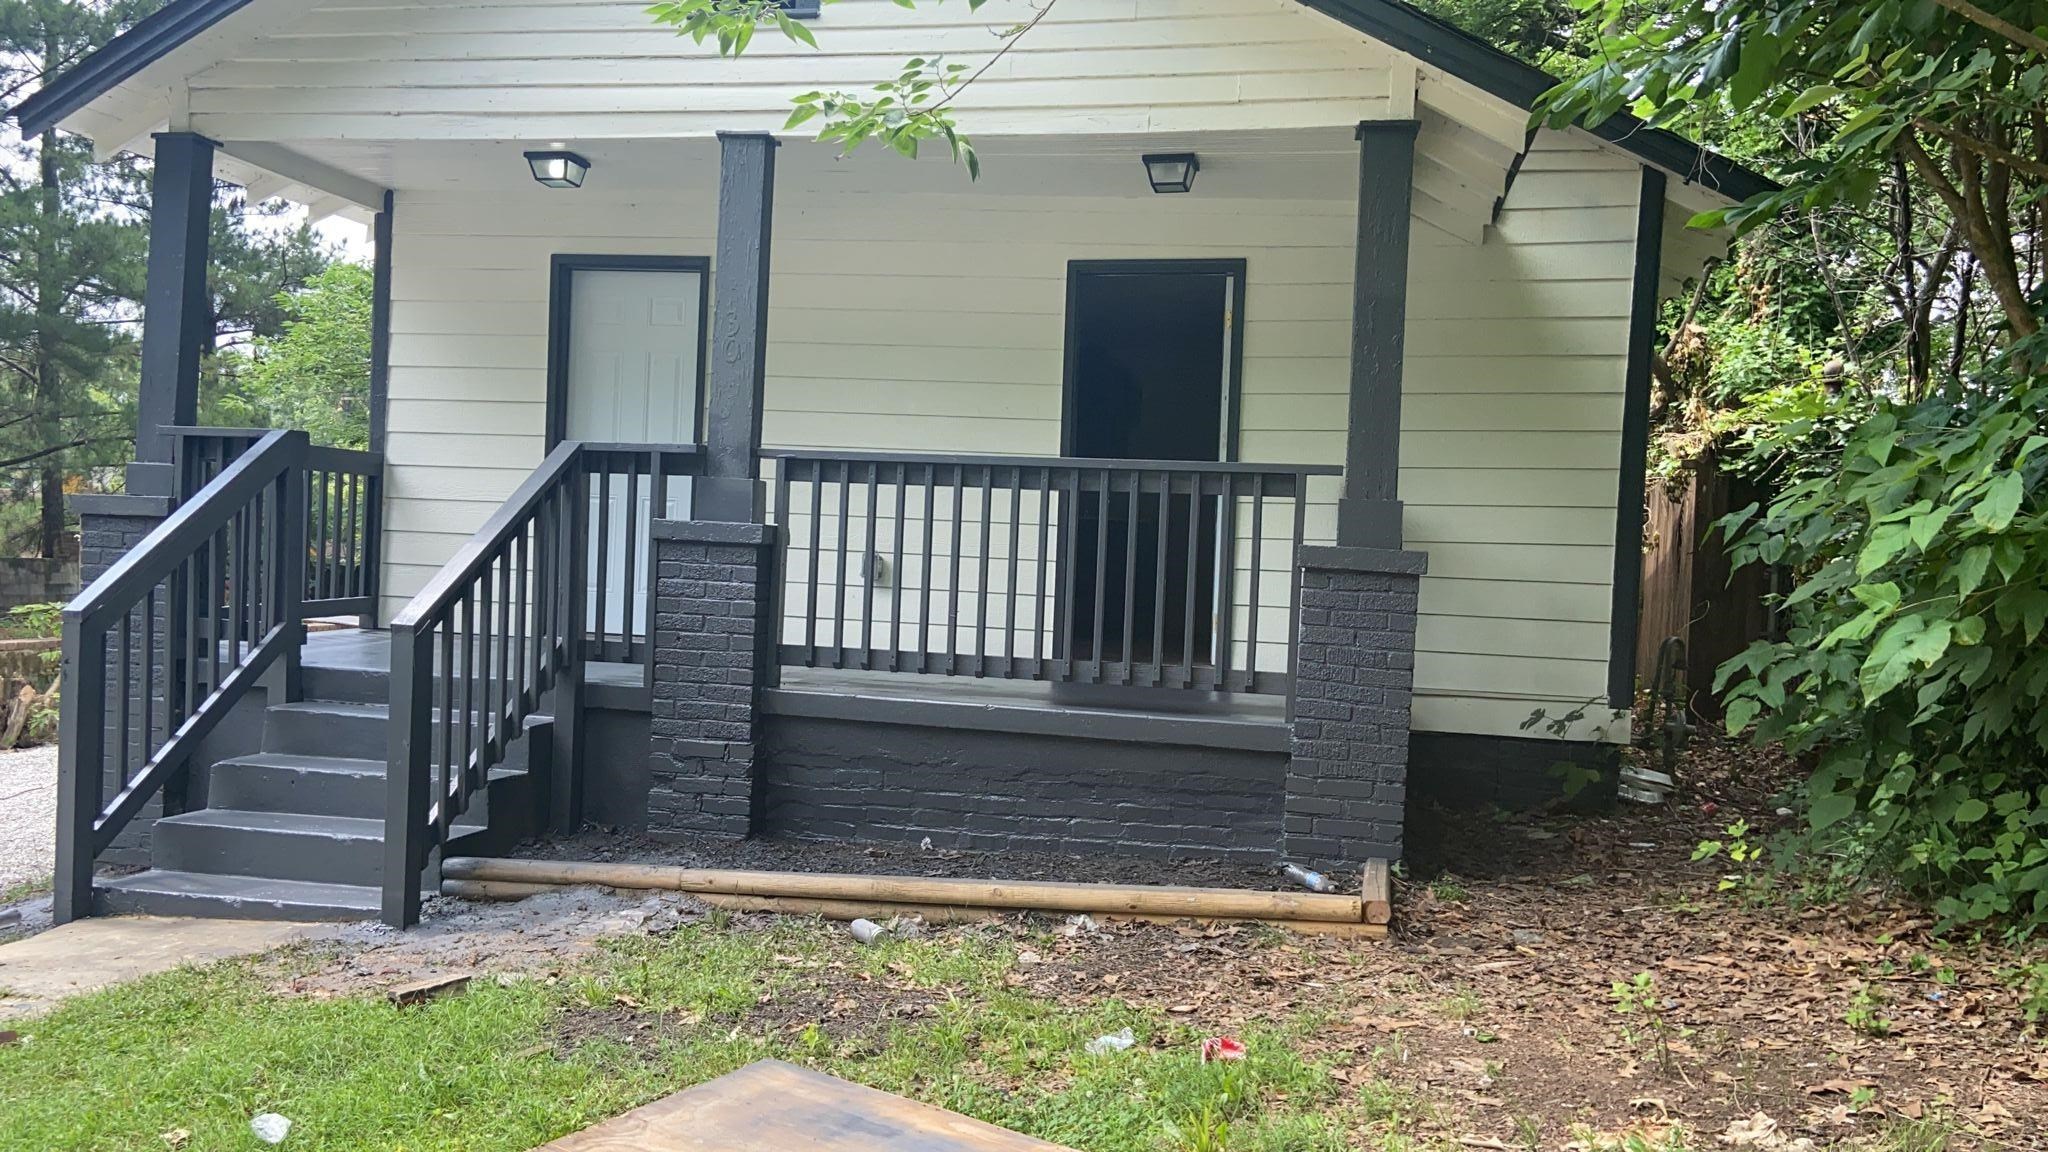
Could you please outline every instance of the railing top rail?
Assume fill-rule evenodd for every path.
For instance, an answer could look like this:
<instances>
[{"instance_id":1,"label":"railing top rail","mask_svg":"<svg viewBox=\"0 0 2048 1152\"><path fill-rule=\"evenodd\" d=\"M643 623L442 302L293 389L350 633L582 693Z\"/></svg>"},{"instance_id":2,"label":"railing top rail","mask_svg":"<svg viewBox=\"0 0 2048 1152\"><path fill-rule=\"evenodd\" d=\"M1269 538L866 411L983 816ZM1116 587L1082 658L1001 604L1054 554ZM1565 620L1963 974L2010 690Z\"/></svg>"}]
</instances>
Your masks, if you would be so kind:
<instances>
[{"instance_id":1,"label":"railing top rail","mask_svg":"<svg viewBox=\"0 0 2048 1152\"><path fill-rule=\"evenodd\" d=\"M369 474L381 474L384 469L384 455L378 452L319 445L311 445L308 452L307 463L310 468L327 471L342 471Z\"/></svg>"},{"instance_id":2,"label":"railing top rail","mask_svg":"<svg viewBox=\"0 0 2048 1152\"><path fill-rule=\"evenodd\" d=\"M123 613L172 573L200 543L212 537L241 508L284 470L303 461L307 448L306 433L294 429L266 432L252 449L239 457L178 508L64 608L64 619L92 625L105 613Z\"/></svg>"},{"instance_id":3,"label":"railing top rail","mask_svg":"<svg viewBox=\"0 0 2048 1152\"><path fill-rule=\"evenodd\" d=\"M198 426L169 425L160 427L162 432L176 437L187 438L208 437L258 439L273 430L259 427L229 426Z\"/></svg>"},{"instance_id":4,"label":"railing top rail","mask_svg":"<svg viewBox=\"0 0 2048 1152\"><path fill-rule=\"evenodd\" d=\"M562 441L548 455L465 542L391 621L390 630L412 630L431 620L463 594L492 555L522 527L561 480L580 464L581 442Z\"/></svg>"},{"instance_id":5,"label":"railing top rail","mask_svg":"<svg viewBox=\"0 0 2048 1152\"><path fill-rule=\"evenodd\" d=\"M584 451L591 453L651 453L669 457L680 457L696 460L702 456L700 446L693 444L680 444L578 441Z\"/></svg>"},{"instance_id":6,"label":"railing top rail","mask_svg":"<svg viewBox=\"0 0 2048 1152\"><path fill-rule=\"evenodd\" d=\"M1151 460L1075 457L1043 457L996 455L967 455L934 453L809 450L769 450L762 453L766 459L810 463L865 463L925 466L1011 467L1098 470L1135 470L1165 472L1333 476L1342 474L1342 467L1333 465Z\"/></svg>"}]
</instances>

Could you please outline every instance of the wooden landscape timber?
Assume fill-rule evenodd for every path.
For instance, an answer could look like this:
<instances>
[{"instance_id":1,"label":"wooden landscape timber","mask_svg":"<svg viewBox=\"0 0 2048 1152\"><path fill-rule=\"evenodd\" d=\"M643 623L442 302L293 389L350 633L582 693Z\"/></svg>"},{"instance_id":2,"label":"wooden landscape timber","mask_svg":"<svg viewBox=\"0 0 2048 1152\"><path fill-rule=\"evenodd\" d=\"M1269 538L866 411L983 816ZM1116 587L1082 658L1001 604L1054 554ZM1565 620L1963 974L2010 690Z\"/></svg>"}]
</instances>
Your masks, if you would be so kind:
<instances>
[{"instance_id":1,"label":"wooden landscape timber","mask_svg":"<svg viewBox=\"0 0 2048 1152\"><path fill-rule=\"evenodd\" d=\"M1234 889L816 873L792 873L591 862L455 857L443 862L442 893L468 899L517 900L567 886L592 885L617 889L685 891L713 906L732 910L820 916L832 920L875 919L914 915L933 923L966 923L1018 911L1092 915L1104 920L1171 924L1185 921L1263 923L1308 934L1384 938L1390 914L1385 861L1368 863L1362 895L1277 892Z\"/></svg>"}]
</instances>

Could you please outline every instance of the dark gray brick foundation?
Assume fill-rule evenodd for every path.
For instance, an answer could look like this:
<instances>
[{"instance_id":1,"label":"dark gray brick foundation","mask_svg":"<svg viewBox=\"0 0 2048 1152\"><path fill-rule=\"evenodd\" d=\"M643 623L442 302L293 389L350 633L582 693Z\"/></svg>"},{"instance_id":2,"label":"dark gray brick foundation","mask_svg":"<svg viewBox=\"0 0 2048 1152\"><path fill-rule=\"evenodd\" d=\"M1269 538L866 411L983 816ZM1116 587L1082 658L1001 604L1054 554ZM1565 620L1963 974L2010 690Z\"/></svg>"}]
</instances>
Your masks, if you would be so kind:
<instances>
[{"instance_id":1,"label":"dark gray brick foundation","mask_svg":"<svg viewBox=\"0 0 2048 1152\"><path fill-rule=\"evenodd\" d=\"M745 835L757 826L755 772L758 691L774 677L771 581L773 527L731 522L657 521L653 528L655 572L654 677L651 692L647 831L656 835Z\"/></svg>"},{"instance_id":2,"label":"dark gray brick foundation","mask_svg":"<svg viewBox=\"0 0 2048 1152\"><path fill-rule=\"evenodd\" d=\"M1301 594L1297 644L1292 754L1285 782L1284 843L1288 857L1332 866L1355 865L1369 858L1400 859L1405 811L1419 578L1426 567L1426 556L1419 552L1349 547L1306 547L1301 552Z\"/></svg>"},{"instance_id":3,"label":"dark gray brick foundation","mask_svg":"<svg viewBox=\"0 0 2048 1152\"><path fill-rule=\"evenodd\" d=\"M1416 732L1411 742L1410 789L1416 800L1452 809L1500 808L1510 810L1531 810L1568 800L1572 807L1595 809L1614 802L1620 762L1617 746L1586 741L1451 733ZM1559 764L1569 763L1598 772L1599 780L1567 799Z\"/></svg>"},{"instance_id":4,"label":"dark gray brick foundation","mask_svg":"<svg viewBox=\"0 0 2048 1152\"><path fill-rule=\"evenodd\" d=\"M916 844L927 838L938 848L1076 853L1104 852L1166 858L1200 857L1271 861L1280 846L1281 791L1288 759L1281 753L816 717L773 715L765 718L758 762L765 832L796 837L857 839Z\"/></svg>"},{"instance_id":5,"label":"dark gray brick foundation","mask_svg":"<svg viewBox=\"0 0 2048 1152\"><path fill-rule=\"evenodd\" d=\"M80 516L80 577L87 587L168 517L169 501L161 497L120 495L73 496L71 506ZM161 797L152 798L98 858L99 864L120 867L147 867L150 862L150 833L157 818L162 814ZM108 764L102 794L112 796L121 788L118 765ZM119 744L110 708L108 742L111 747ZM110 697L119 691L117 674L110 670L108 688ZM140 686L139 663L146 656L137 650L138 670L130 682ZM133 635L142 636L141 613L137 612ZM159 697L154 715L165 716L165 702ZM140 716L139 700L131 708L132 715ZM160 604L156 620L166 619ZM153 681L161 686L165 679L159 674Z\"/></svg>"}]
</instances>

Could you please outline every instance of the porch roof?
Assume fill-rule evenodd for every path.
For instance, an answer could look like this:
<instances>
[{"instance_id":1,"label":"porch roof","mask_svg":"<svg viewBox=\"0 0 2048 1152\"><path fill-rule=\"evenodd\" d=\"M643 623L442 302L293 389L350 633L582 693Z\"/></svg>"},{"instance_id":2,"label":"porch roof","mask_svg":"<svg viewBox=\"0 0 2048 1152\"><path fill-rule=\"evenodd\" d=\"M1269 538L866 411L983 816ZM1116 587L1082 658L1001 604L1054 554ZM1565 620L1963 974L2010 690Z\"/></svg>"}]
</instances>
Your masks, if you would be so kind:
<instances>
[{"instance_id":1,"label":"porch roof","mask_svg":"<svg viewBox=\"0 0 2048 1152\"><path fill-rule=\"evenodd\" d=\"M289 19L310 7L301 0L172 0L7 112L28 136L72 121L76 114L155 66L182 76L197 71L231 48L236 37L214 30L245 7L266 9L269 18L244 17L245 33L258 35L277 18ZM1307 7L1521 110L1528 110L1556 78L1401 0L1296 0ZM1678 135L1622 113L1587 130L1643 161L1720 197L1738 201L1776 188L1770 179ZM243 163L345 201L369 204L351 188L336 188L331 178L355 181L345 173L283 171L254 156L243 156ZM119 131L95 136L122 135L128 139L96 139L104 152L130 145L153 126L124 121Z\"/></svg>"}]
</instances>

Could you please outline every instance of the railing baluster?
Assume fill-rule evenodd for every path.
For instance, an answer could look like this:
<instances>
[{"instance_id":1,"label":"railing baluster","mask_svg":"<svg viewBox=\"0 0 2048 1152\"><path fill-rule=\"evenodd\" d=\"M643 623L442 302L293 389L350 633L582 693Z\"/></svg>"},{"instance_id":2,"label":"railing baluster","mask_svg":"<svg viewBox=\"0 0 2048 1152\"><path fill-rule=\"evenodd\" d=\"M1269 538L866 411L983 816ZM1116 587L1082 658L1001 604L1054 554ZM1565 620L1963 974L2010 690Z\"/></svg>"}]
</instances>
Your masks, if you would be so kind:
<instances>
[{"instance_id":1,"label":"railing baluster","mask_svg":"<svg viewBox=\"0 0 2048 1152\"><path fill-rule=\"evenodd\" d=\"M602 660L606 654L608 640L609 554L609 536L612 517L610 491L611 474L609 461L600 455L598 459L597 482L597 499L595 507L596 527L595 572L594 577L595 615L593 626L588 630L595 638L595 647L592 651L593 658Z\"/></svg>"},{"instance_id":2,"label":"railing baluster","mask_svg":"<svg viewBox=\"0 0 2048 1152\"><path fill-rule=\"evenodd\" d=\"M1167 649L1165 612L1168 587L1168 558L1170 547L1171 492L1173 472L1160 472L1159 477L1159 491L1156 506L1157 525L1152 586L1153 606L1153 627L1151 659L1147 669L1146 684L1156 686L1163 683Z\"/></svg>"},{"instance_id":3,"label":"railing baluster","mask_svg":"<svg viewBox=\"0 0 2048 1152\"><path fill-rule=\"evenodd\" d=\"M471 704L477 735L471 784L472 788L481 787L485 772L494 755L496 740L493 721L494 703L493 661L495 656L493 641L497 632L492 575L497 561L493 558L486 560L477 584L479 612L475 636L478 698Z\"/></svg>"},{"instance_id":4,"label":"railing baluster","mask_svg":"<svg viewBox=\"0 0 2048 1152\"><path fill-rule=\"evenodd\" d=\"M1289 622L1287 666L1291 682L1296 654L1294 624L1300 618L1300 580L1293 575L1297 571L1300 549L1305 538L1305 517L1307 501L1308 474L1297 472L1294 477L1294 511L1291 547L1289 551ZM1293 716L1293 695L1289 692L1289 717Z\"/></svg>"},{"instance_id":5,"label":"railing baluster","mask_svg":"<svg viewBox=\"0 0 2048 1152\"><path fill-rule=\"evenodd\" d=\"M522 717L532 705L527 693L531 655L527 640L528 627L527 606L529 570L528 566L529 556L527 531L523 529L513 539L512 583L514 600L513 677L511 696L517 714ZM648 648L654 650L650 633Z\"/></svg>"},{"instance_id":6,"label":"railing baluster","mask_svg":"<svg viewBox=\"0 0 2048 1152\"><path fill-rule=\"evenodd\" d=\"M904 537L908 529L906 514L908 479L908 466L899 462L893 464L895 481L895 528L892 541L892 556L889 574L892 591L890 646L888 654L888 671L899 671L901 659L903 619L903 591L905 582L903 573Z\"/></svg>"},{"instance_id":7,"label":"railing baluster","mask_svg":"<svg viewBox=\"0 0 2048 1152\"><path fill-rule=\"evenodd\" d=\"M131 726L131 704L133 672L132 613L123 613L120 618L119 633L119 663L118 738L114 745L119 778L125 782L128 776L127 766L130 762Z\"/></svg>"},{"instance_id":8,"label":"railing baluster","mask_svg":"<svg viewBox=\"0 0 2048 1152\"><path fill-rule=\"evenodd\" d=\"M1096 560L1093 584L1092 672L1090 683L1102 683L1105 660L1105 615L1106 609L1109 502L1112 483L1112 471L1105 467L1101 472L1101 487L1097 502L1097 519Z\"/></svg>"},{"instance_id":9,"label":"railing baluster","mask_svg":"<svg viewBox=\"0 0 2048 1152\"><path fill-rule=\"evenodd\" d=\"M992 549L991 532L994 485L992 467L985 464L982 469L982 482L980 487L981 523L978 545L978 557L977 596L975 614L975 655L974 676L979 677L986 675L990 562Z\"/></svg>"},{"instance_id":10,"label":"railing baluster","mask_svg":"<svg viewBox=\"0 0 2048 1152\"><path fill-rule=\"evenodd\" d=\"M945 663L946 675L958 674L958 626L964 544L963 535L963 514L966 465L954 464L954 478L951 496L951 522L949 583Z\"/></svg>"},{"instance_id":11,"label":"railing baluster","mask_svg":"<svg viewBox=\"0 0 2048 1152\"><path fill-rule=\"evenodd\" d=\"M1075 585L1079 559L1077 551L1081 501L1081 472L1078 465L1067 469L1067 493L1061 509L1062 529L1066 541L1061 555L1061 579L1063 590L1057 606L1054 639L1056 659L1064 660L1065 666L1054 678L1063 681L1072 681L1078 678L1073 646Z\"/></svg>"},{"instance_id":12,"label":"railing baluster","mask_svg":"<svg viewBox=\"0 0 2048 1152\"><path fill-rule=\"evenodd\" d=\"M1019 595L1018 584L1020 557L1022 467L1012 466L1009 496L1009 563L1005 589L1005 613L1003 635L1004 677L1015 677L1017 673L1016 661L1017 653L1016 618Z\"/></svg>"},{"instance_id":13,"label":"railing baluster","mask_svg":"<svg viewBox=\"0 0 2048 1152\"><path fill-rule=\"evenodd\" d=\"M851 475L851 464L842 462L839 467L838 504L835 552L835 585L832 609L833 635L831 666L834 670L844 668L849 644L848 635L847 589L849 558L848 554Z\"/></svg>"},{"instance_id":14,"label":"railing baluster","mask_svg":"<svg viewBox=\"0 0 2048 1152\"><path fill-rule=\"evenodd\" d=\"M1241 690L1255 692L1258 673L1258 641L1263 553L1263 513L1266 500L1265 473L1253 476L1252 493L1250 565L1248 579L1248 615L1246 639L1247 651L1241 679Z\"/></svg>"},{"instance_id":15,"label":"railing baluster","mask_svg":"<svg viewBox=\"0 0 2048 1152\"><path fill-rule=\"evenodd\" d=\"M927 463L925 467L925 481L923 495L923 510L924 529L919 590L918 635L915 651L918 657L918 672L932 671L928 657L932 641L932 614L935 601L932 586L936 512L936 465Z\"/></svg>"},{"instance_id":16,"label":"railing baluster","mask_svg":"<svg viewBox=\"0 0 2048 1152\"><path fill-rule=\"evenodd\" d=\"M1201 475L1190 474L1188 530L1186 553L1183 652L1180 685L1183 689L1191 687L1194 680L1196 653L1196 606L1199 584L1199 542L1201 537L1203 500Z\"/></svg>"},{"instance_id":17,"label":"railing baluster","mask_svg":"<svg viewBox=\"0 0 2048 1152\"><path fill-rule=\"evenodd\" d=\"M1045 633L1049 625L1047 607L1052 582L1050 548L1052 468L1041 466L1038 470L1039 478L1037 512L1038 523L1036 600L1034 604L1032 631L1032 658L1035 663L1044 664L1050 649ZM1034 672L1034 679L1044 674Z\"/></svg>"},{"instance_id":18,"label":"railing baluster","mask_svg":"<svg viewBox=\"0 0 2048 1152\"><path fill-rule=\"evenodd\" d=\"M1236 479L1234 474L1224 472L1217 521L1217 542L1210 552L1216 558L1213 639L1216 691L1227 691L1232 658L1231 629L1234 606L1236 499Z\"/></svg>"},{"instance_id":19,"label":"railing baluster","mask_svg":"<svg viewBox=\"0 0 2048 1152\"><path fill-rule=\"evenodd\" d=\"M818 668L821 656L820 625L818 602L822 580L821 564L822 501L824 466L819 462L812 462L809 471L810 500L806 603L806 628L805 637L808 649L807 667Z\"/></svg>"},{"instance_id":20,"label":"railing baluster","mask_svg":"<svg viewBox=\"0 0 2048 1152\"><path fill-rule=\"evenodd\" d=\"M621 659L632 661L639 655L635 647L637 614L634 610L639 575L639 543L642 529L638 502L639 498L641 457L639 453L628 453L625 457L626 481L623 568L620 578L625 589L621 606L622 619L621 629L624 652ZM644 595L651 600L654 590L651 580ZM652 502L650 498L649 517L653 517Z\"/></svg>"},{"instance_id":21,"label":"railing baluster","mask_svg":"<svg viewBox=\"0 0 2048 1152\"><path fill-rule=\"evenodd\" d=\"M1122 604L1123 626L1121 658L1122 662L1122 682L1126 685L1132 684L1135 661L1134 648L1136 606L1135 602L1138 534L1139 495L1144 473L1135 471L1130 474L1131 492L1126 511L1124 588Z\"/></svg>"},{"instance_id":22,"label":"railing baluster","mask_svg":"<svg viewBox=\"0 0 2048 1152\"><path fill-rule=\"evenodd\" d=\"M872 654L875 648L873 637L874 586L876 577L878 494L880 480L879 465L871 463L868 470L865 547L860 563L863 574L863 595L861 633L857 667L864 670L872 668Z\"/></svg>"}]
</instances>

